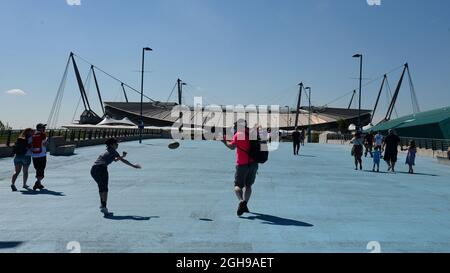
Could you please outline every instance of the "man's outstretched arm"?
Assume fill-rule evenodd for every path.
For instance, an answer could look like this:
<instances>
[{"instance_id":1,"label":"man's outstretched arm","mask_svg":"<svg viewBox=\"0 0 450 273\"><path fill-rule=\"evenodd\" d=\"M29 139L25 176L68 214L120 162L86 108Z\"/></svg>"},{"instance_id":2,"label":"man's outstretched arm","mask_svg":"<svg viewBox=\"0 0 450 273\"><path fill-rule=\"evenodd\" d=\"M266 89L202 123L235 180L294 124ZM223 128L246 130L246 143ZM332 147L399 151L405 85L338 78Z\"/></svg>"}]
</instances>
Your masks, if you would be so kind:
<instances>
[{"instance_id":1,"label":"man's outstretched arm","mask_svg":"<svg viewBox=\"0 0 450 273\"><path fill-rule=\"evenodd\" d=\"M235 150L236 149L236 145L234 143L233 145L231 141L223 140L222 141L226 147L227 147L231 150Z\"/></svg>"}]
</instances>

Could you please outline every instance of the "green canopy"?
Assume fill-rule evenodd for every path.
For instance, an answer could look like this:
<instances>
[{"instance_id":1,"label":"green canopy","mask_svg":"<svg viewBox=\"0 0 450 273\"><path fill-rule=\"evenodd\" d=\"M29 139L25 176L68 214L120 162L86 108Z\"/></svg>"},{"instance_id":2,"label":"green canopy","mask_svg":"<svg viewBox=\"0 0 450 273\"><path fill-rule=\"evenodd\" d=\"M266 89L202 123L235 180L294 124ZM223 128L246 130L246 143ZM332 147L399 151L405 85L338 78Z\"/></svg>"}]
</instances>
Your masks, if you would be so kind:
<instances>
[{"instance_id":1,"label":"green canopy","mask_svg":"<svg viewBox=\"0 0 450 273\"><path fill-rule=\"evenodd\" d=\"M364 131L379 131L383 134L386 134L389 129L395 129L398 135L402 137L427 138L440 139L450 139L450 107L446 107L424 112L423 112L406 116L396 119L379 123L379 124Z\"/></svg>"}]
</instances>

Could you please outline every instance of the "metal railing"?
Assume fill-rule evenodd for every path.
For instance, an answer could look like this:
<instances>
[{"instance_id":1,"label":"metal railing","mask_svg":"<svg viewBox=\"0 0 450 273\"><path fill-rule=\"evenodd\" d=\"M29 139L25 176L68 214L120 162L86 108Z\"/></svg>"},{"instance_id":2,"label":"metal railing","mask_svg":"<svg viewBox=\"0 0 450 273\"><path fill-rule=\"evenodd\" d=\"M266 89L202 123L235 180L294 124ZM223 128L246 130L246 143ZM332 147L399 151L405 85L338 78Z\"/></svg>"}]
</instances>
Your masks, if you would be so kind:
<instances>
[{"instance_id":1,"label":"metal railing","mask_svg":"<svg viewBox=\"0 0 450 273\"><path fill-rule=\"evenodd\" d=\"M401 142L400 143L401 146L408 146L410 141L415 140L417 148L424 149L430 149L434 151L448 151L450 144L450 139L435 139L425 138L405 137L400 137ZM345 142L349 141L354 137L350 134L327 134L327 140L336 140Z\"/></svg>"},{"instance_id":2,"label":"metal railing","mask_svg":"<svg viewBox=\"0 0 450 273\"><path fill-rule=\"evenodd\" d=\"M350 134L327 134L327 141L330 140L336 140L346 142L344 141L349 141L354 137Z\"/></svg>"},{"instance_id":3,"label":"metal railing","mask_svg":"<svg viewBox=\"0 0 450 273\"><path fill-rule=\"evenodd\" d=\"M67 142L78 142L87 140L100 139L105 139L113 137L135 137L139 136L139 129L134 129L54 129L46 130L47 137L59 136L63 136ZM13 145L20 134L23 130L0 130L0 146L5 146L9 147ZM143 135L158 136L162 134L162 129L143 129Z\"/></svg>"}]
</instances>

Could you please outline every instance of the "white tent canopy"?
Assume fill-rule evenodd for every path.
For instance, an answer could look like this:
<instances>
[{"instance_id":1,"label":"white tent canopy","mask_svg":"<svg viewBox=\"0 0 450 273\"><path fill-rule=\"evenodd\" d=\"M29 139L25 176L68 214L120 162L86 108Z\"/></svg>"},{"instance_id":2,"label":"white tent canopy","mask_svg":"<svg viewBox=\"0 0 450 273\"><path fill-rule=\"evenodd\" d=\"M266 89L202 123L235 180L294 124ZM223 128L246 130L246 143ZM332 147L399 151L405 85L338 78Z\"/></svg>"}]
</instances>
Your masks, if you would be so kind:
<instances>
[{"instance_id":1,"label":"white tent canopy","mask_svg":"<svg viewBox=\"0 0 450 273\"><path fill-rule=\"evenodd\" d=\"M129 126L133 126L135 127L136 125L126 117L122 118L124 119L118 120L108 117L105 117L101 122L96 125L112 125Z\"/></svg>"}]
</instances>

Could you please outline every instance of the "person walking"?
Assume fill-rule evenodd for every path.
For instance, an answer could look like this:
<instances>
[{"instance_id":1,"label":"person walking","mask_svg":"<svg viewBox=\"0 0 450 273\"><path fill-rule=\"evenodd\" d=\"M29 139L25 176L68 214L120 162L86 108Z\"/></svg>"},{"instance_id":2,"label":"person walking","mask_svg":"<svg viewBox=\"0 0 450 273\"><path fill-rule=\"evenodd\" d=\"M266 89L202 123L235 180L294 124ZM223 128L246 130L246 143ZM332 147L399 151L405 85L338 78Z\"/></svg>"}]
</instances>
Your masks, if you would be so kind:
<instances>
[{"instance_id":1,"label":"person walking","mask_svg":"<svg viewBox=\"0 0 450 273\"><path fill-rule=\"evenodd\" d=\"M411 140L409 144L409 146L407 150L407 155L405 165L406 163L409 167L409 171L407 171L411 174L414 174L413 166L415 165L415 160L417 151L416 144L414 140Z\"/></svg>"},{"instance_id":2,"label":"person walking","mask_svg":"<svg viewBox=\"0 0 450 273\"><path fill-rule=\"evenodd\" d=\"M304 130L303 129L300 133L300 138L301 146L304 146L305 144L305 139L306 135Z\"/></svg>"},{"instance_id":3,"label":"person walking","mask_svg":"<svg viewBox=\"0 0 450 273\"><path fill-rule=\"evenodd\" d=\"M249 130L246 121L241 119L236 122L235 126L236 128L235 133L231 141L227 141L225 136L222 141L225 145L227 147L232 150L236 150L236 165L234 186L234 190L239 202L237 211L237 215L240 216L247 212L249 212L248 205L252 192L252 187L255 181L258 168L258 164L249 155L251 143L250 143Z\"/></svg>"},{"instance_id":4,"label":"person walking","mask_svg":"<svg viewBox=\"0 0 450 273\"><path fill-rule=\"evenodd\" d=\"M112 162L121 161L127 165L137 169L141 169L141 166L138 164L133 164L126 160L127 153L123 152L121 156L117 151L119 145L117 140L114 138L110 138L105 142L106 146L106 151L99 156L92 167L90 172L92 177L98 185L101 206L100 207L100 211L106 216L111 215L107 208L108 190L109 192L108 185L109 180L108 167Z\"/></svg>"},{"instance_id":5,"label":"person walking","mask_svg":"<svg viewBox=\"0 0 450 273\"><path fill-rule=\"evenodd\" d=\"M29 186L27 184L29 167L31 163L31 145L32 141L33 129L27 128L20 134L15 143L14 150L15 155L14 160L15 172L12 177L11 182L11 188L13 192L17 192L17 188L15 185L16 181L23 168L23 188L28 190Z\"/></svg>"},{"instance_id":6,"label":"person walking","mask_svg":"<svg viewBox=\"0 0 450 273\"><path fill-rule=\"evenodd\" d=\"M365 156L366 158L369 153L372 158L373 158L373 152L372 154L373 146L374 136L371 130L364 138L365 150Z\"/></svg>"},{"instance_id":7,"label":"person walking","mask_svg":"<svg viewBox=\"0 0 450 273\"><path fill-rule=\"evenodd\" d=\"M376 135L374 137L374 147L377 148L375 147L380 147L380 149L381 149L383 142L384 138L382 134L378 131Z\"/></svg>"},{"instance_id":8,"label":"person walking","mask_svg":"<svg viewBox=\"0 0 450 273\"><path fill-rule=\"evenodd\" d=\"M300 133L298 128L296 128L292 135L293 144L294 154L294 155L298 155L299 149L300 149L301 137L301 133Z\"/></svg>"},{"instance_id":9,"label":"person walking","mask_svg":"<svg viewBox=\"0 0 450 273\"><path fill-rule=\"evenodd\" d=\"M359 165L359 169L362 170L362 158L364 142L364 138L362 137L361 132L360 133L359 131L355 133L353 139L349 142L352 144L353 144L352 150L352 154L354 157L355 166L355 170L358 170L358 163Z\"/></svg>"},{"instance_id":10,"label":"person walking","mask_svg":"<svg viewBox=\"0 0 450 273\"><path fill-rule=\"evenodd\" d=\"M33 190L36 191L37 189L41 190L44 189L42 182L45 176L45 171L47 160L47 150L48 140L47 136L45 132L46 128L46 124L39 123L36 127L36 130L32 136L32 155L33 165L36 171L36 178L37 180L33 186Z\"/></svg>"},{"instance_id":11,"label":"person walking","mask_svg":"<svg viewBox=\"0 0 450 273\"><path fill-rule=\"evenodd\" d=\"M375 172L375 167L376 169L376 171L379 172L379 168L381 159L381 148L380 146L376 146L374 151L373 154L373 172Z\"/></svg>"},{"instance_id":12,"label":"person walking","mask_svg":"<svg viewBox=\"0 0 450 273\"><path fill-rule=\"evenodd\" d=\"M384 159L388 165L388 172L391 171L395 174L395 165L397 161L398 150L398 146L401 140L400 139L396 134L395 130L391 129L388 131L388 135L384 140L383 145L384 155Z\"/></svg>"}]
</instances>

